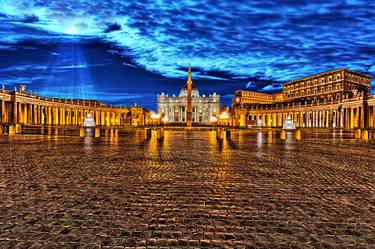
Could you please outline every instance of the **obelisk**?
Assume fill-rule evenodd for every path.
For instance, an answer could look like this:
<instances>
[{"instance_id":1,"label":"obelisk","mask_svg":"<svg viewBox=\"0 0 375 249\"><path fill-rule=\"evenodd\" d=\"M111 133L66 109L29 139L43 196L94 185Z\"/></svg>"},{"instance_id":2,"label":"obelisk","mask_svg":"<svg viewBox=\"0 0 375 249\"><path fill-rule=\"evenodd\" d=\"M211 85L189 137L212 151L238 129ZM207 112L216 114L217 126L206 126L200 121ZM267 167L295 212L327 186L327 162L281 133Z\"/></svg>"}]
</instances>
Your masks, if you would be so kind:
<instances>
[{"instance_id":1,"label":"obelisk","mask_svg":"<svg viewBox=\"0 0 375 249\"><path fill-rule=\"evenodd\" d=\"M190 64L189 62L188 71L187 89L187 127L192 127L192 82L191 71Z\"/></svg>"}]
</instances>

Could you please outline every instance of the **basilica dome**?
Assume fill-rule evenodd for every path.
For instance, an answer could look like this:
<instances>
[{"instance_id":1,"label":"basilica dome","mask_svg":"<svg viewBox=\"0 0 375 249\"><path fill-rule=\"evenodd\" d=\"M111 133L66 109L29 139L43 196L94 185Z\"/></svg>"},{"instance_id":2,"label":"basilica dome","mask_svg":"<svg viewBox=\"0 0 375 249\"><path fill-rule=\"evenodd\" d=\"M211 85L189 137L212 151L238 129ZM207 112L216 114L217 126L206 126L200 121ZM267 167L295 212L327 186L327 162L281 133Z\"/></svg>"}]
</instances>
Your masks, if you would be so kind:
<instances>
[{"instance_id":1,"label":"basilica dome","mask_svg":"<svg viewBox=\"0 0 375 249\"><path fill-rule=\"evenodd\" d=\"M187 97L188 94L187 89L187 84L185 84L185 85L181 90L179 96L180 97ZM199 97L199 92L197 88L193 85L192 86L192 97Z\"/></svg>"}]
</instances>

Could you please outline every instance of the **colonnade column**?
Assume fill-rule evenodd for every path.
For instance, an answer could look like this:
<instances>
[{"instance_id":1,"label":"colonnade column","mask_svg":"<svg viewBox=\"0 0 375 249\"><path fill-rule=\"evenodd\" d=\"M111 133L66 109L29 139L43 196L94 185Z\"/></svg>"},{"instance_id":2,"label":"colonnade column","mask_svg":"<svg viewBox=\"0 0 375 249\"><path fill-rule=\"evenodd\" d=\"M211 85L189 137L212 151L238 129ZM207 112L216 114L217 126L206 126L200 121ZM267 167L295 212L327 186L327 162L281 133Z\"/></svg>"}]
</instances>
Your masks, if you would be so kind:
<instances>
[{"instance_id":1,"label":"colonnade column","mask_svg":"<svg viewBox=\"0 0 375 249\"><path fill-rule=\"evenodd\" d=\"M51 108L51 124L54 125L56 124L56 108L52 107Z\"/></svg>"},{"instance_id":2,"label":"colonnade column","mask_svg":"<svg viewBox=\"0 0 375 249\"><path fill-rule=\"evenodd\" d=\"M17 113L17 115L18 119L16 123L20 123L18 124L22 123L22 108L21 103L17 103L17 110L18 108Z\"/></svg>"},{"instance_id":3,"label":"colonnade column","mask_svg":"<svg viewBox=\"0 0 375 249\"><path fill-rule=\"evenodd\" d=\"M98 111L94 111L94 121L96 126L99 125L99 118L98 115L99 117Z\"/></svg>"},{"instance_id":4,"label":"colonnade column","mask_svg":"<svg viewBox=\"0 0 375 249\"><path fill-rule=\"evenodd\" d=\"M5 113L6 115L5 105L5 101L3 100L1 100L1 122L4 123L6 122L6 117Z\"/></svg>"},{"instance_id":5,"label":"colonnade column","mask_svg":"<svg viewBox=\"0 0 375 249\"><path fill-rule=\"evenodd\" d=\"M33 123L36 125L38 125L38 107L37 105L33 105L33 109L32 107L33 113Z\"/></svg>"},{"instance_id":6,"label":"colonnade column","mask_svg":"<svg viewBox=\"0 0 375 249\"><path fill-rule=\"evenodd\" d=\"M310 127L310 112L306 112L308 113L305 113L306 123L305 127Z\"/></svg>"},{"instance_id":7,"label":"colonnade column","mask_svg":"<svg viewBox=\"0 0 375 249\"><path fill-rule=\"evenodd\" d=\"M322 113L319 111L316 113L318 114L316 119L317 123L316 127L320 128L320 121L322 118L321 117Z\"/></svg>"},{"instance_id":8,"label":"colonnade column","mask_svg":"<svg viewBox=\"0 0 375 249\"><path fill-rule=\"evenodd\" d=\"M360 108L361 112L360 113L360 120L359 127L361 128L365 128L367 126L366 123L366 118L365 116L366 112L365 107L363 104Z\"/></svg>"},{"instance_id":9,"label":"colonnade column","mask_svg":"<svg viewBox=\"0 0 375 249\"><path fill-rule=\"evenodd\" d=\"M42 106L39 106L38 110L39 114L39 122L40 124L44 124L44 111L43 113L44 109Z\"/></svg>"},{"instance_id":10,"label":"colonnade column","mask_svg":"<svg viewBox=\"0 0 375 249\"><path fill-rule=\"evenodd\" d=\"M344 126L344 112L343 108L341 108L340 115L340 127L343 128Z\"/></svg>"},{"instance_id":11,"label":"colonnade column","mask_svg":"<svg viewBox=\"0 0 375 249\"><path fill-rule=\"evenodd\" d=\"M18 110L17 108L18 106L16 101L14 101L13 104L13 123L17 123L18 119L17 114L18 114Z\"/></svg>"},{"instance_id":12,"label":"colonnade column","mask_svg":"<svg viewBox=\"0 0 375 249\"><path fill-rule=\"evenodd\" d=\"M64 109L65 119L64 117L65 123L66 125L70 125L70 118L71 116L69 111L71 110L69 109Z\"/></svg>"},{"instance_id":13,"label":"colonnade column","mask_svg":"<svg viewBox=\"0 0 375 249\"><path fill-rule=\"evenodd\" d=\"M350 110L349 108L345 108L345 114L346 112L345 121L345 126L346 128L350 128Z\"/></svg>"},{"instance_id":14,"label":"colonnade column","mask_svg":"<svg viewBox=\"0 0 375 249\"><path fill-rule=\"evenodd\" d=\"M354 127L354 108L350 108L350 124L349 128L353 129Z\"/></svg>"},{"instance_id":15,"label":"colonnade column","mask_svg":"<svg viewBox=\"0 0 375 249\"><path fill-rule=\"evenodd\" d=\"M45 124L50 125L50 107L45 107L44 111L45 113Z\"/></svg>"},{"instance_id":16,"label":"colonnade column","mask_svg":"<svg viewBox=\"0 0 375 249\"><path fill-rule=\"evenodd\" d=\"M78 109L74 109L74 125L78 125L79 123L79 110Z\"/></svg>"},{"instance_id":17,"label":"colonnade column","mask_svg":"<svg viewBox=\"0 0 375 249\"><path fill-rule=\"evenodd\" d=\"M64 119L64 112L63 110L65 109L61 108L58 108L59 111L58 112L59 116L58 114L58 123L59 125L63 125L65 124Z\"/></svg>"},{"instance_id":18,"label":"colonnade column","mask_svg":"<svg viewBox=\"0 0 375 249\"><path fill-rule=\"evenodd\" d=\"M74 120L75 116L74 118L75 112L75 110L73 109L69 109L69 123L70 125L74 125L74 121L75 119Z\"/></svg>"}]
</instances>

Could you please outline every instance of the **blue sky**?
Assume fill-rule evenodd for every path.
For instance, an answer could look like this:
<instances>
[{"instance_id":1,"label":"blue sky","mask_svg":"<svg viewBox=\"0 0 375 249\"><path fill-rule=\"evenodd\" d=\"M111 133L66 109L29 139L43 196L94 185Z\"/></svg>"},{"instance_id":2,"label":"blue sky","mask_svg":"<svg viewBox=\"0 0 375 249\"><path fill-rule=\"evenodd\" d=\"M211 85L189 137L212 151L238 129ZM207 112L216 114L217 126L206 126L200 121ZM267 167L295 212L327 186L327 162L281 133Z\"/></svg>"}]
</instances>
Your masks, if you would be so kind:
<instances>
[{"instance_id":1,"label":"blue sky","mask_svg":"<svg viewBox=\"0 0 375 249\"><path fill-rule=\"evenodd\" d=\"M193 80L202 93L218 92L222 97L222 103L228 105L235 90L240 89L269 92L279 91L282 83L300 77L331 69L345 67L375 75L375 2L347 0L339 1L275 0L249 1L218 1L208 0L170 1L154 0L132 1L106 0L73 0L55 1L33 0L0 0L0 81L9 87L21 83L27 84L29 89L53 96L98 99L106 103L130 105L136 102L150 109L155 109L156 95L162 91L177 94L186 81L186 66L191 62L193 69Z\"/></svg>"}]
</instances>

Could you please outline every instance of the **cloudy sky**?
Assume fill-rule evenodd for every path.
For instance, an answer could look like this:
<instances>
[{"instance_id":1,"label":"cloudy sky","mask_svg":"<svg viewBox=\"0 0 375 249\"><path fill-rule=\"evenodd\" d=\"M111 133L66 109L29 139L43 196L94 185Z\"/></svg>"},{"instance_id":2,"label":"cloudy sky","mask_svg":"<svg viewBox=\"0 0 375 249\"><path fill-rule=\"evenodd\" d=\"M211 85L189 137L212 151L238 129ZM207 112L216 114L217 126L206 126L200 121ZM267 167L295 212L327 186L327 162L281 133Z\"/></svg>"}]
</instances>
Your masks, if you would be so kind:
<instances>
[{"instance_id":1,"label":"cloudy sky","mask_svg":"<svg viewBox=\"0 0 375 249\"><path fill-rule=\"evenodd\" d=\"M150 0L134 1L112 0L66 0L62 1L28 0L0 0L0 81L9 88L18 83L26 84L29 89L53 96L98 99L106 103L130 105L136 102L150 109L155 109L156 95L163 91L170 94L177 94L186 81L186 65L191 62L193 69L193 81L202 93L208 94L215 91L222 95L222 104L228 104L235 90L242 89L269 92L278 91L282 83L300 77L332 69L345 67L375 75L375 1L341 0L337 1L321 0L258 0L233 0L229 1L219 0Z\"/></svg>"}]
</instances>

